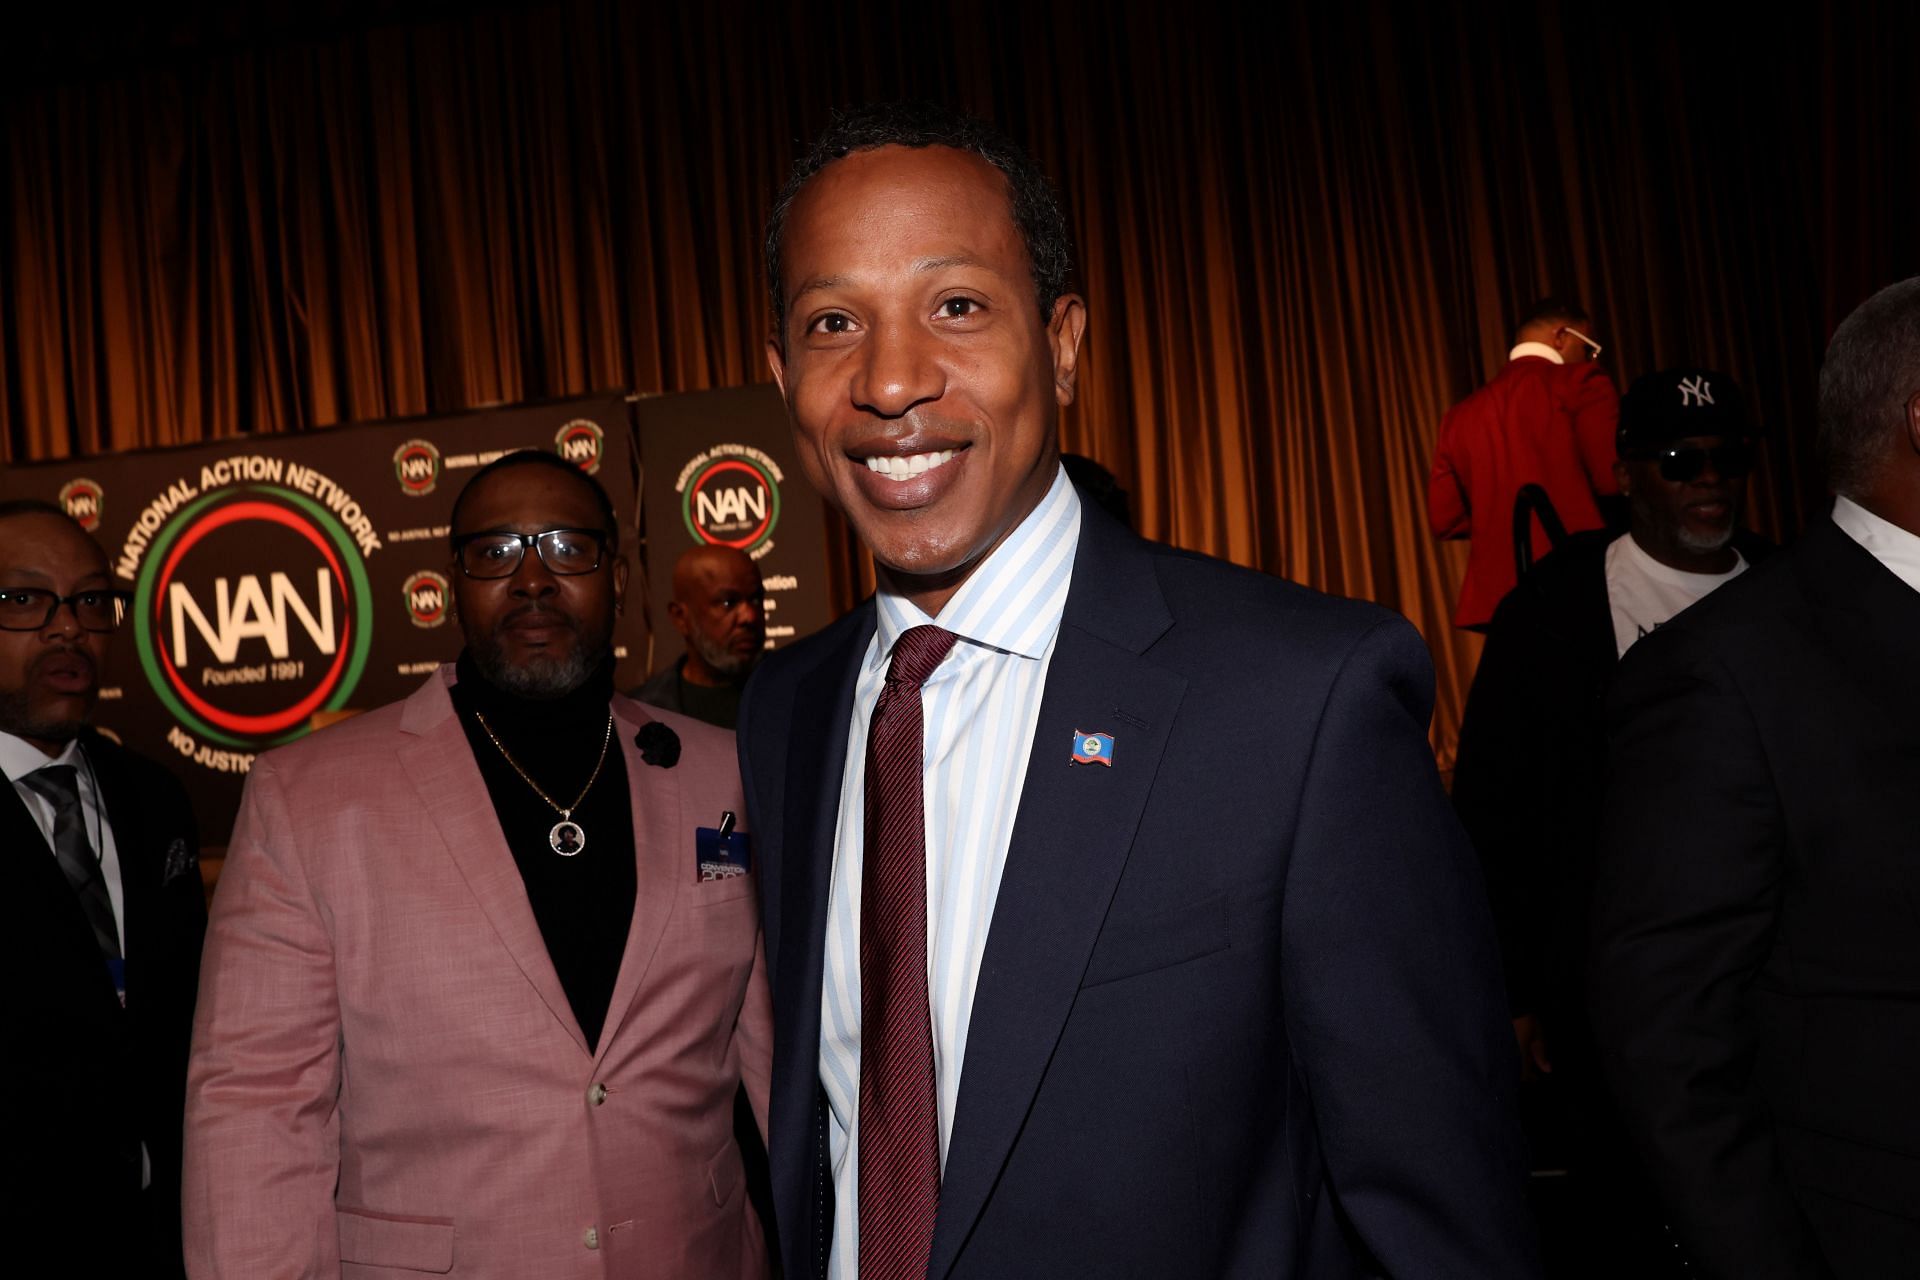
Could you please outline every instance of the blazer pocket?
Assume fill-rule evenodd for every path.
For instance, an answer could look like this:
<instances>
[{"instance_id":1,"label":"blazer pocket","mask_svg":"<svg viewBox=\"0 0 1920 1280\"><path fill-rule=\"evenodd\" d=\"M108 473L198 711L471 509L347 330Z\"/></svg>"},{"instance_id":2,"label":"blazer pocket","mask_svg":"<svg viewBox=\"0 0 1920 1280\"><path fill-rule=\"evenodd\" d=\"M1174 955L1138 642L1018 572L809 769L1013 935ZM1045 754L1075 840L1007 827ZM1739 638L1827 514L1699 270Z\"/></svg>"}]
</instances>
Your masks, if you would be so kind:
<instances>
[{"instance_id":1,"label":"blazer pocket","mask_svg":"<svg viewBox=\"0 0 1920 1280\"><path fill-rule=\"evenodd\" d=\"M1228 909L1224 898L1213 896L1194 903L1144 916L1108 921L1099 935L1081 985L1082 989L1175 966L1226 949L1229 944Z\"/></svg>"},{"instance_id":2,"label":"blazer pocket","mask_svg":"<svg viewBox=\"0 0 1920 1280\"><path fill-rule=\"evenodd\" d=\"M412 1270L432 1274L447 1274L453 1267L455 1230L451 1219L388 1215L365 1210L336 1208L336 1215L341 1261L365 1265Z\"/></svg>"},{"instance_id":3,"label":"blazer pocket","mask_svg":"<svg viewBox=\"0 0 1920 1280\"><path fill-rule=\"evenodd\" d=\"M693 887L692 905L697 907L735 900L753 892L753 877L750 873L718 880L697 882Z\"/></svg>"}]
</instances>

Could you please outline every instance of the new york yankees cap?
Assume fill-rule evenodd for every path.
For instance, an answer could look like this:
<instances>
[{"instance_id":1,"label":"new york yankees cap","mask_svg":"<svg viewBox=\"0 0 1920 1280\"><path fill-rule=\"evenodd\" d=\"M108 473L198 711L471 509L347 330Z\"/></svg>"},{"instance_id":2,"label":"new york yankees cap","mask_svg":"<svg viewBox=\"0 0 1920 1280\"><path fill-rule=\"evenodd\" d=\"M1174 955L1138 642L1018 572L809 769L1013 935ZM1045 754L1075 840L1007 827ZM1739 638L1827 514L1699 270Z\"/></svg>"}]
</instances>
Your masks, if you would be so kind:
<instances>
[{"instance_id":1,"label":"new york yankees cap","mask_svg":"<svg viewBox=\"0 0 1920 1280\"><path fill-rule=\"evenodd\" d=\"M1696 367L1679 367L1648 374L1636 380L1621 401L1616 437L1616 450L1622 457L1662 447L1675 440L1691 437L1716 436L1734 440L1750 439L1755 432L1743 392L1731 377L1719 371Z\"/></svg>"}]
</instances>

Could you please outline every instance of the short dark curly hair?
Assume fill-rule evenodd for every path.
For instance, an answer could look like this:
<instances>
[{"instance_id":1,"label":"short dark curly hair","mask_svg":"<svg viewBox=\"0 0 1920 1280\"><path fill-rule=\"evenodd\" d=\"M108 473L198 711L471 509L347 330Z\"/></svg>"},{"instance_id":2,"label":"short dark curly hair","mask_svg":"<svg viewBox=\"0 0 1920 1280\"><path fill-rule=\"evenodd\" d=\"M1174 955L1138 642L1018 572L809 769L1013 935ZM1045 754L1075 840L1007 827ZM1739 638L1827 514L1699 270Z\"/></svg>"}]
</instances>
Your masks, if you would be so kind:
<instances>
[{"instance_id":1,"label":"short dark curly hair","mask_svg":"<svg viewBox=\"0 0 1920 1280\"><path fill-rule=\"evenodd\" d=\"M764 248L766 269L776 333L784 329L785 307L781 275L781 244L791 206L806 183L833 162L856 152L892 145L914 148L941 146L972 153L992 164L1006 179L1011 210L1029 258L1042 319L1050 318L1056 301L1067 292L1073 268L1073 250L1067 224L1051 183L1029 155L995 128L978 119L928 101L867 104L835 111L828 125L796 163L770 212Z\"/></svg>"}]
</instances>

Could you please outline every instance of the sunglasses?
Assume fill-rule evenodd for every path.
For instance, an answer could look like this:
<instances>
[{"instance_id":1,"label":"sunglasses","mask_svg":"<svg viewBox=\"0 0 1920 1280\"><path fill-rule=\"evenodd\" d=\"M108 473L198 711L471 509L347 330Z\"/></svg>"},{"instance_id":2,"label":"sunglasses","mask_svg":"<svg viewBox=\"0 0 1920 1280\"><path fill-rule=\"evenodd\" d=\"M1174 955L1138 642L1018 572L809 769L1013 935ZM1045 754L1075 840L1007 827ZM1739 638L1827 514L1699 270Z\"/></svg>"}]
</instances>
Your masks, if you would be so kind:
<instances>
[{"instance_id":1,"label":"sunglasses","mask_svg":"<svg viewBox=\"0 0 1920 1280\"><path fill-rule=\"evenodd\" d=\"M1655 461L1662 479L1675 483L1687 483L1695 480L1703 474L1710 459L1715 472L1724 479L1744 478L1752 469L1754 453L1752 446L1744 443L1728 443L1709 447L1676 447L1646 451L1635 455L1641 459Z\"/></svg>"}]
</instances>

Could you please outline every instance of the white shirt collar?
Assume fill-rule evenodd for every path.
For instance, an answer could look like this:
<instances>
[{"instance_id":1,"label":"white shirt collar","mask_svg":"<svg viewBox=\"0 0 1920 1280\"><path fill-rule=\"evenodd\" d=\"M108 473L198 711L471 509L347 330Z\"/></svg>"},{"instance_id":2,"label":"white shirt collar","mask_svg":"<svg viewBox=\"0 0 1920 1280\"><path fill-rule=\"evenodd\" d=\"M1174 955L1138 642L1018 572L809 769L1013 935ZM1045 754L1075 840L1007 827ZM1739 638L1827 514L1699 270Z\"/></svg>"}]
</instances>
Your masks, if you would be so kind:
<instances>
[{"instance_id":1,"label":"white shirt collar","mask_svg":"<svg viewBox=\"0 0 1920 1280\"><path fill-rule=\"evenodd\" d=\"M1837 496L1832 513L1833 522L1912 589L1920 592L1920 536L1875 514L1844 496Z\"/></svg>"},{"instance_id":2,"label":"white shirt collar","mask_svg":"<svg viewBox=\"0 0 1920 1280\"><path fill-rule=\"evenodd\" d=\"M1546 344L1533 341L1524 341L1513 347L1509 354L1510 361L1526 357L1536 357L1545 359L1555 364L1563 364L1564 360L1558 351Z\"/></svg>"},{"instance_id":3,"label":"white shirt collar","mask_svg":"<svg viewBox=\"0 0 1920 1280\"><path fill-rule=\"evenodd\" d=\"M1040 503L967 578L934 619L892 588L881 574L878 593L878 643L871 652L874 660L887 661L899 634L912 627L933 622L965 639L987 647L1036 659L1045 654L1062 618L1082 511L1077 493L1061 467Z\"/></svg>"},{"instance_id":4,"label":"white shirt collar","mask_svg":"<svg viewBox=\"0 0 1920 1280\"><path fill-rule=\"evenodd\" d=\"M0 768L4 768L9 781L13 782L48 765L61 764L78 765L78 740L68 742L61 753L53 757L47 756L42 750L19 736L0 730Z\"/></svg>"}]
</instances>

